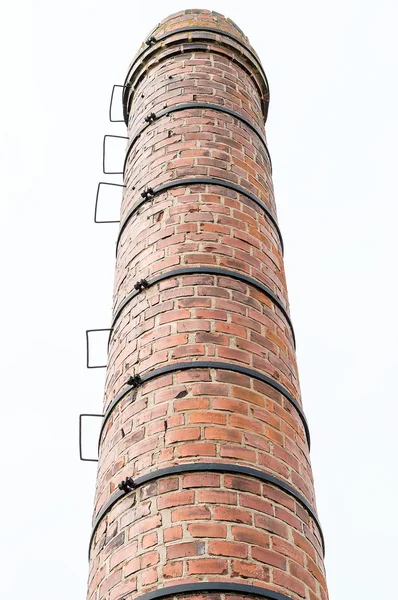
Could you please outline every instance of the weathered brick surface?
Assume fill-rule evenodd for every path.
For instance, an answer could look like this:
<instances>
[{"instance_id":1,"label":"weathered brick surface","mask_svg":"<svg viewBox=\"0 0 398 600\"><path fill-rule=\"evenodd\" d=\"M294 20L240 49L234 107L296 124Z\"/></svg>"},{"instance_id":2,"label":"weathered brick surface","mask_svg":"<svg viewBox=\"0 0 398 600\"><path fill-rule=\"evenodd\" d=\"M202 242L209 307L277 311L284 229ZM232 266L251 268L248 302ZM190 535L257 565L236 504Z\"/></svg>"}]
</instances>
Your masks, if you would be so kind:
<instances>
[{"instance_id":1,"label":"weathered brick surface","mask_svg":"<svg viewBox=\"0 0 398 600\"><path fill-rule=\"evenodd\" d=\"M281 312L272 300L252 286L229 277L208 275L186 275L166 280L137 295L126 307L116 325L110 342L109 363L107 374L107 403L124 387L127 376L135 368L141 372L151 368L184 359L209 358L228 360L265 372L278 381L299 399L297 371L290 326Z\"/></svg>"},{"instance_id":2,"label":"weathered brick surface","mask_svg":"<svg viewBox=\"0 0 398 600\"><path fill-rule=\"evenodd\" d=\"M100 520L91 544L88 600L130 600L156 588L189 582L220 581L247 583L278 591L296 600L327 600L320 533L308 510L289 493L247 475L208 472L173 474L141 486L121 500ZM216 368L191 369L160 376L131 391L111 410L101 435L94 519L123 481L177 465L212 462L254 467L290 485L316 510L308 443L300 413L282 393L250 376ZM291 325L275 301L252 285L229 276L201 273L172 276L142 291L121 310L110 337L104 412L127 383L129 376L185 361L221 361L252 368L279 383L302 405ZM275 225L260 206L243 194L215 184L190 184L155 195L129 217L118 241L114 293L114 313L139 281L183 267L217 267L252 277L271 289L287 312L289 308L281 244ZM183 27L201 26L219 29L219 34L200 32L179 33L143 47L129 70L128 147L149 114L185 102L208 102L234 110L263 130L269 92L257 58L239 43L223 35L223 31L237 36L249 48L247 38L232 22L214 12L193 10L170 16L153 31L154 38ZM234 183L261 199L276 219L269 155L259 136L240 120L210 108L189 108L155 119L135 141L127 157L121 215L122 223L144 190L178 178L209 177ZM214 600L240 597L211 593ZM204 600L208 595L189 595L190 599Z\"/></svg>"},{"instance_id":3,"label":"weathered brick surface","mask_svg":"<svg viewBox=\"0 0 398 600\"><path fill-rule=\"evenodd\" d=\"M92 577L92 598L108 596L97 596L95 586L112 589L109 598L120 598L127 583L134 588L133 598L158 586L171 585L187 581L231 581L261 585L286 593L295 599L306 598L326 598L325 583L319 532L308 513L289 495L273 487L246 476L234 476L210 473L182 475L159 480L142 487L134 494L122 501L107 514L104 531L98 530L91 548Z\"/></svg>"}]
</instances>

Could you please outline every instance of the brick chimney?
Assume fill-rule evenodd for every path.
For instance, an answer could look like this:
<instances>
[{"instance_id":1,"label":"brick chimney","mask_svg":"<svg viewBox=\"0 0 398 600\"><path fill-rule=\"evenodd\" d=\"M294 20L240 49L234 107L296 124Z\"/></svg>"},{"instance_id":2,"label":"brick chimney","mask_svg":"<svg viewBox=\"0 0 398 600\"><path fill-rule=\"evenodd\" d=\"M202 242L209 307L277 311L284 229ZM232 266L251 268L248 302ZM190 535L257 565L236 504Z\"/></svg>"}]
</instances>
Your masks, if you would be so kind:
<instances>
[{"instance_id":1,"label":"brick chimney","mask_svg":"<svg viewBox=\"0 0 398 600\"><path fill-rule=\"evenodd\" d=\"M278 226L271 174L272 168L264 130L269 100L268 83L261 62L243 32L229 19L208 10L184 10L165 19L152 31L129 67L123 96L124 112L128 132L120 229L117 240L113 319L110 339L92 535L90 541L90 568L88 600L149 600L158 598L228 600L257 597L276 600L327 600L323 560L324 543L316 508L309 454L310 436L302 406L284 270L282 234Z\"/></svg>"}]
</instances>

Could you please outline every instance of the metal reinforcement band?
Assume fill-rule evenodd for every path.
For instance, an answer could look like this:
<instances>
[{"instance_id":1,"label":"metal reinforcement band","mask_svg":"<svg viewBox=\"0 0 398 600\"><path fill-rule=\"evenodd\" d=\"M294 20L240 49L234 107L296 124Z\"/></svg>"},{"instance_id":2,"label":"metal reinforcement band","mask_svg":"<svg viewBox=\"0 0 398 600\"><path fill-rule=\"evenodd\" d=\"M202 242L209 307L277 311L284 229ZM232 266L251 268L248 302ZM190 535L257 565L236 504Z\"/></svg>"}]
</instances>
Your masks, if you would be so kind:
<instances>
[{"instance_id":1,"label":"metal reinforcement band","mask_svg":"<svg viewBox=\"0 0 398 600\"><path fill-rule=\"evenodd\" d=\"M226 593L230 594L249 595L259 596L268 600L293 600L290 596L259 586L247 584L224 582L199 582L197 583L192 583L169 586L154 590L137 597L136 600L156 600L178 595L187 594L193 595L207 593L218 593L222 594Z\"/></svg>"},{"instance_id":2,"label":"metal reinforcement band","mask_svg":"<svg viewBox=\"0 0 398 600\"><path fill-rule=\"evenodd\" d=\"M213 185L228 188L248 198L263 209L276 231L281 245L282 253L284 249L282 235L275 217L272 214L270 210L262 200L247 190L229 181L215 178L199 177L197 178L190 178L178 179L165 183L153 188L149 188L141 192L141 197L132 207L121 224L116 242L116 252L117 252L121 237L129 221L143 204L157 195L166 191L182 186L205 185Z\"/></svg>"},{"instance_id":3,"label":"metal reinforcement band","mask_svg":"<svg viewBox=\"0 0 398 600\"><path fill-rule=\"evenodd\" d=\"M128 383L126 387L120 391L109 405L104 415L102 425L100 430L98 448L100 448L100 443L105 426L113 410L126 395L139 386L155 378L168 374L184 370L197 369L217 369L234 372L253 378L268 385L283 395L294 407L297 411L302 422L306 436L308 447L310 450L310 434L308 424L305 415L301 406L290 392L278 382L260 372L253 369L232 363L221 361L193 361L172 364L152 370L140 375L136 375L132 377L132 383Z\"/></svg>"},{"instance_id":4,"label":"metal reinforcement band","mask_svg":"<svg viewBox=\"0 0 398 600\"><path fill-rule=\"evenodd\" d=\"M149 279L143 279L135 284L135 289L117 307L111 323L111 329L113 329L123 310L141 291L169 278L185 275L203 274L227 277L241 281L254 287L263 293L274 302L285 318L291 330L294 344L296 347L296 343L293 325L289 315L281 301L271 289L256 279L232 270L215 267L199 266L197 267L187 267L171 270Z\"/></svg>"},{"instance_id":5,"label":"metal reinforcement band","mask_svg":"<svg viewBox=\"0 0 398 600\"><path fill-rule=\"evenodd\" d=\"M206 109L220 112L231 116L239 120L249 127L258 137L262 143L264 147L272 174L272 160L267 145L266 139L264 134L259 127L258 127L248 119L239 113L233 110L218 104L202 102L188 102L174 105L166 108L156 113L150 113L145 119L144 124L134 136L128 147L125 157L123 168L123 172L118 174L125 174L127 162L134 146L137 141L147 128L162 117L167 116L172 113L192 109Z\"/></svg>"},{"instance_id":6,"label":"metal reinforcement band","mask_svg":"<svg viewBox=\"0 0 398 600\"><path fill-rule=\"evenodd\" d=\"M210 33L230 39L242 46L246 52L250 55L253 66L263 80L266 92L269 96L269 87L268 80L259 58L253 50L248 46L237 36L224 30L208 27L184 27L163 34L157 37L151 36L146 40L146 47L138 54L129 70L124 83L123 101L123 112L125 125L128 125L129 112L131 101L130 91L134 91L134 89L129 81L134 71L137 67L137 63L141 63L148 50L158 43L177 34L201 32ZM269 98L266 101L263 97L263 111L264 121L267 121ZM245 70L253 79L253 75L246 66ZM247 60L251 60L242 53L241 56ZM238 49L233 46L227 45L236 51ZM185 43L178 39L177 44ZM205 37L206 42L209 43L209 39ZM264 93L260 90L261 97ZM198 37L195 41L201 40ZM211 51L217 53L215 49ZM256 86L259 87L257 81Z\"/></svg>"},{"instance_id":7,"label":"metal reinforcement band","mask_svg":"<svg viewBox=\"0 0 398 600\"><path fill-rule=\"evenodd\" d=\"M124 481L119 484L119 488L112 494L95 518L89 544L89 554L91 549L91 545L97 528L100 522L116 503L128 494L143 485L161 478L178 474L197 472L213 472L225 474L235 474L253 477L267 484L270 484L282 490L291 496L305 508L316 524L320 534L323 553L325 552L325 548L324 539L320 523L315 511L311 505L302 494L286 482L274 476L252 467L243 466L225 463L188 463L164 468L139 477L135 479L128 477Z\"/></svg>"}]
</instances>

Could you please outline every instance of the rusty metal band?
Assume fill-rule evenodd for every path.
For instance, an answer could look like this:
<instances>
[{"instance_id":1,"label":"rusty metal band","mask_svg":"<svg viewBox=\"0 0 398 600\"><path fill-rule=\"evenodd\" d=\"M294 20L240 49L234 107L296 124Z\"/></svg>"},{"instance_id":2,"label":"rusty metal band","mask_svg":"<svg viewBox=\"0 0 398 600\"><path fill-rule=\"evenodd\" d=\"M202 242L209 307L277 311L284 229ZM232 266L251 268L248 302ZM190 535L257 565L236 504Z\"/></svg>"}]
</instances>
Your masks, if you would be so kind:
<instances>
[{"instance_id":1,"label":"rusty metal band","mask_svg":"<svg viewBox=\"0 0 398 600\"><path fill-rule=\"evenodd\" d=\"M133 377L133 384L128 384L118 393L108 407L104 415L99 435L98 448L99 450L102 436L107 422L111 414L117 405L132 391L141 385L158 377L183 370L200 369L216 369L234 372L250 377L268 385L281 394L296 410L300 418L305 432L308 447L310 450L310 436L309 427L303 409L291 393L287 389L274 379L260 372L253 369L232 363L221 361L193 361L171 364Z\"/></svg>"},{"instance_id":2,"label":"rusty metal band","mask_svg":"<svg viewBox=\"0 0 398 600\"><path fill-rule=\"evenodd\" d=\"M243 53L240 55L247 60L251 60L256 70L260 75L263 80L266 91L269 97L269 87L268 80L260 60L256 53L238 37L226 31L209 27L186 27L165 33L157 37L151 36L146 42L147 46L136 57L128 72L124 83L123 102L123 109L124 121L127 127L131 101L130 90L135 91L129 81L133 72L137 67L137 63L141 62L146 54L154 45L178 34L183 33L198 33L202 32L211 33L231 40L243 47L246 52L250 55L251 59ZM263 98L263 106L264 122L267 118L269 100L265 101ZM246 66L245 71L253 78L252 74ZM179 45L185 42L179 40L175 43ZM237 50L234 46L228 45L228 47ZM217 53L216 49L211 49L212 52ZM257 80L255 85L258 87ZM199 38L194 41L201 40ZM207 42L209 41L206 37Z\"/></svg>"},{"instance_id":3,"label":"rusty metal band","mask_svg":"<svg viewBox=\"0 0 398 600\"><path fill-rule=\"evenodd\" d=\"M217 267L198 266L196 267L184 267L165 272L149 279L142 280L136 284L134 291L129 294L117 307L113 317L110 330L112 330L125 307L144 289L170 278L185 275L201 274L228 277L235 279L255 287L273 301L285 318L291 330L294 344L296 346L295 334L291 319L286 309L276 294L267 286L254 278L238 272Z\"/></svg>"},{"instance_id":4,"label":"rusty metal band","mask_svg":"<svg viewBox=\"0 0 398 600\"><path fill-rule=\"evenodd\" d=\"M201 109L217 111L228 115L240 121L250 128L258 137L264 147L270 168L272 174L272 160L268 149L265 135L260 128L238 112L218 104L202 102L190 102L173 105L162 110L157 113L151 113L146 118L145 123L133 137L128 147L125 157L123 168L123 172L118 174L125 174L128 159L133 149L135 144L140 137L146 130L150 126L164 116L167 116L172 113L192 109Z\"/></svg>"},{"instance_id":5,"label":"rusty metal band","mask_svg":"<svg viewBox=\"0 0 398 600\"><path fill-rule=\"evenodd\" d=\"M272 214L270 210L262 200L247 190L229 181L215 178L200 177L196 178L187 178L174 180L158 186L151 190L151 195L146 195L145 191L141 193L141 198L134 204L121 223L116 242L116 252L117 252L121 237L129 221L143 204L157 195L172 189L183 186L204 185L213 185L227 188L240 194L250 199L262 209L271 222L277 233L281 247L282 253L284 249L282 234L276 219Z\"/></svg>"},{"instance_id":6,"label":"rusty metal band","mask_svg":"<svg viewBox=\"0 0 398 600\"><path fill-rule=\"evenodd\" d=\"M260 597L269 600L293 600L290 596L262 587L250 584L235 583L227 582L199 582L169 586L154 590L137 597L136 600L159 600L165 598L169 598L173 596L190 594L193 595L208 593L229 594L236 594L240 596L244 596L251 595ZM126 595L125 600L128 600Z\"/></svg>"},{"instance_id":7,"label":"rusty metal band","mask_svg":"<svg viewBox=\"0 0 398 600\"><path fill-rule=\"evenodd\" d=\"M124 481L119 484L119 488L113 493L98 513L94 521L89 543L89 555L94 536L99 524L106 514L112 509L115 504L142 485L155 481L161 478L178 474L201 472L213 472L224 474L231 474L249 476L257 479L264 483L273 485L291 496L304 507L316 524L320 534L322 549L325 554L325 546L323 532L317 515L315 510L303 495L288 483L274 476L252 467L238 465L226 463L185 463L187 464L176 465L158 470L139 477L135 479L129 477Z\"/></svg>"}]
</instances>

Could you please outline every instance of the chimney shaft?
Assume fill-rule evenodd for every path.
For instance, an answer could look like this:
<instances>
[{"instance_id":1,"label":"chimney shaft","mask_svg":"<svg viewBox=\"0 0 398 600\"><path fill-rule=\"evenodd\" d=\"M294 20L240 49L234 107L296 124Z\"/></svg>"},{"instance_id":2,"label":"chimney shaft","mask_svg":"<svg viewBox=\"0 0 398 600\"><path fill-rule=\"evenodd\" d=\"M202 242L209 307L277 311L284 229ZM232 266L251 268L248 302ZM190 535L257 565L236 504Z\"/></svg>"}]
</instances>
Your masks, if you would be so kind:
<instances>
[{"instance_id":1,"label":"chimney shaft","mask_svg":"<svg viewBox=\"0 0 398 600\"><path fill-rule=\"evenodd\" d=\"M322 534L317 516L309 454L309 432L302 406L297 372L293 326L290 319L283 261L283 243L277 220L271 175L271 163L264 130L269 98L268 83L259 58L240 29L232 21L213 11L187 10L168 17L153 30L128 70L123 98L128 134L120 228L117 249L112 330L110 340L92 536L90 542L89 600L130 600L168 597L213 600L258 597L280 600L326 600Z\"/></svg>"}]
</instances>

